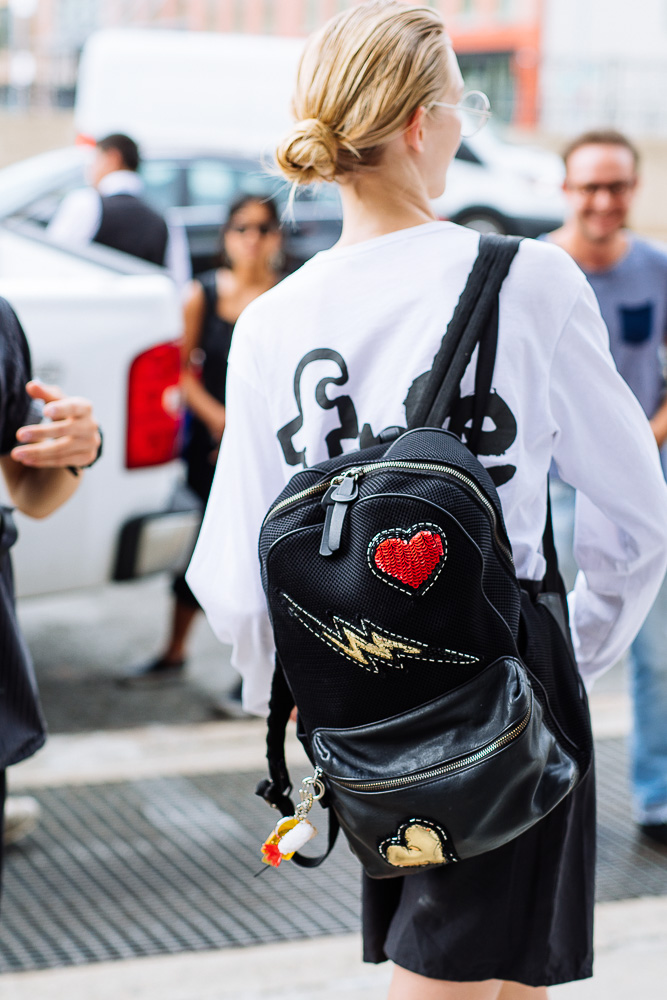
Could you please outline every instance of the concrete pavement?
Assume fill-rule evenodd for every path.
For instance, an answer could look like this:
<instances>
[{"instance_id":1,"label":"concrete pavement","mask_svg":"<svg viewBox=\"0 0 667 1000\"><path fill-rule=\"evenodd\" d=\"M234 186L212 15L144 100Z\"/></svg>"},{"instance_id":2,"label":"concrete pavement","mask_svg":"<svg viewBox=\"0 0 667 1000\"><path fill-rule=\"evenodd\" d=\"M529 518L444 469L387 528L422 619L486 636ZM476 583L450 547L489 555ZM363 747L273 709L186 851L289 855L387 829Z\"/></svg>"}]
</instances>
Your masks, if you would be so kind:
<instances>
[{"instance_id":1,"label":"concrete pavement","mask_svg":"<svg viewBox=\"0 0 667 1000\"><path fill-rule=\"evenodd\" d=\"M136 728L73 734L53 734L39 753L9 771L10 790L16 791L65 785L120 781L161 776L216 773L261 769L265 766L265 722L259 718L246 721L201 723L190 725L167 725L153 724ZM627 699L620 691L601 692L591 701L594 727L597 738L610 738L626 735L630 722ZM289 730L286 743L288 762L291 768L310 767L292 726Z\"/></svg>"},{"instance_id":2,"label":"concrete pavement","mask_svg":"<svg viewBox=\"0 0 667 1000\"><path fill-rule=\"evenodd\" d=\"M0 997L5 1000L154 1000L361 1000L384 1000L391 974L391 965L369 966L361 963L359 935L346 935L211 952L202 952L5 975L0 983ZM650 898L598 905L596 920L596 962L594 979L552 989L553 1000L627 1000L632 996L647 1000L664 1000L667 993L667 898Z\"/></svg>"},{"instance_id":3,"label":"concrete pavement","mask_svg":"<svg viewBox=\"0 0 667 1000\"><path fill-rule=\"evenodd\" d=\"M227 657L200 621L193 645L193 659L186 684L158 704L153 692L124 695L112 683L133 655L150 654L160 622L165 620L168 598L163 582L157 581L101 595L81 595L24 602L21 616L36 656L47 712L56 730L41 753L10 771L10 788L27 792L64 786L253 770L264 766L264 724L261 720L227 723L198 721L206 718L206 700L234 682ZM385 1000L391 967L362 965L359 938L354 934L214 951L204 951L6 974L0 978L0 1000L228 1000ZM599 904L597 912L595 979L553 989L553 1000L624 1000L633 995L645 1000L664 1000L667 996L667 896ZM628 733L631 718L622 670L615 669L598 684L591 700L596 737L613 738ZM288 747L288 759L295 778L308 764L292 733ZM144 705L152 724L137 725ZM134 624L133 608L142 605L141 624ZM100 721L117 728L101 730Z\"/></svg>"},{"instance_id":4,"label":"concrete pavement","mask_svg":"<svg viewBox=\"0 0 667 1000\"><path fill-rule=\"evenodd\" d=\"M4 975L0 983L0 1000L113 1000L271 1000L384 1000L392 970L388 964L376 967L362 964L358 934L213 951L170 955ZM100 781L113 782L133 778L222 772L261 766L263 721L172 726L151 726L111 732L55 735L42 753L12 770L11 785L16 791ZM664 1000L667 995L667 897L653 897L598 905L596 933L596 973L593 980L556 988L552 992L556 1000L622 1000L633 994L644 1000ZM622 691L611 688L593 696L594 725L598 736L613 737L627 732L629 721L627 700ZM289 763L296 773L308 764L292 733L288 749Z\"/></svg>"}]
</instances>

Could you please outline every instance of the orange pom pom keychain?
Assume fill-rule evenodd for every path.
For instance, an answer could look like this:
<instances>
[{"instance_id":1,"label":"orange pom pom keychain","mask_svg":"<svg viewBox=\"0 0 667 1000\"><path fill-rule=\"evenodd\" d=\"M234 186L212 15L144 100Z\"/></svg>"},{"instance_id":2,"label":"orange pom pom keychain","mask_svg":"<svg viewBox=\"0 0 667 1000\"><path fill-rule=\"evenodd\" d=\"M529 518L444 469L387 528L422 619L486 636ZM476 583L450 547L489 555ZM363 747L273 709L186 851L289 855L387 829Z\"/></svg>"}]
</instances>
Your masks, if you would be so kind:
<instances>
[{"instance_id":1,"label":"orange pom pom keychain","mask_svg":"<svg viewBox=\"0 0 667 1000\"><path fill-rule=\"evenodd\" d=\"M314 802L320 800L326 791L320 778L321 770L317 767L313 776L304 778L299 794L301 802L296 806L294 816L280 818L272 833L262 845L262 862L273 867L278 867L283 860L289 860L311 839L317 834L317 830L306 817Z\"/></svg>"}]
</instances>

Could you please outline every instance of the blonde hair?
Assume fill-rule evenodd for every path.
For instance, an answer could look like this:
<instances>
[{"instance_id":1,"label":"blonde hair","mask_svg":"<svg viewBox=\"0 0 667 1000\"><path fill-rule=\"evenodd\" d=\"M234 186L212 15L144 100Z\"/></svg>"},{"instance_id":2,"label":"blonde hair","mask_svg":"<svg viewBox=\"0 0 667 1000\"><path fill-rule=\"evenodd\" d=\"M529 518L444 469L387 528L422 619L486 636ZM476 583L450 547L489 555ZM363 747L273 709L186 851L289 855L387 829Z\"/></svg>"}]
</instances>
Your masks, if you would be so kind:
<instances>
[{"instance_id":1,"label":"blonde hair","mask_svg":"<svg viewBox=\"0 0 667 1000\"><path fill-rule=\"evenodd\" d=\"M377 166L384 146L404 129L408 118L417 108L442 98L448 78L445 26L439 13L427 7L409 5L398 0L374 0L339 13L308 39L300 64L292 108L297 123L276 150L276 160L281 171L293 184L308 184L318 180L331 181L345 174Z\"/></svg>"}]
</instances>

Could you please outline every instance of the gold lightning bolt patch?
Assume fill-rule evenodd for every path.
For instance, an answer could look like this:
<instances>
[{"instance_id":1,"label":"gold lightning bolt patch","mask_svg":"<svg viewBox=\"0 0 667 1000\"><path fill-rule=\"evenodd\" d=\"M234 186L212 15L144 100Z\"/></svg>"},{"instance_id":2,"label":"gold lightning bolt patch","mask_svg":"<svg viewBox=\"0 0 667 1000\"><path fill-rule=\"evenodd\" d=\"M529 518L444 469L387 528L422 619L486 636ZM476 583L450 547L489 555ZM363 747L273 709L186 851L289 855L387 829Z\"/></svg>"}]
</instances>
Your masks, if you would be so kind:
<instances>
[{"instance_id":1,"label":"gold lightning bolt patch","mask_svg":"<svg viewBox=\"0 0 667 1000\"><path fill-rule=\"evenodd\" d=\"M283 593L290 614L321 641L338 653L352 660L371 672L378 673L380 662L398 669L403 669L403 657L416 658L428 662L470 665L478 662L478 657L471 654L461 653L447 649L432 649L426 644L391 633L363 619L359 625L354 625L337 616L333 615L333 627L322 622L299 605L287 594Z\"/></svg>"},{"instance_id":2,"label":"gold lightning bolt patch","mask_svg":"<svg viewBox=\"0 0 667 1000\"><path fill-rule=\"evenodd\" d=\"M322 637L340 648L344 654L365 666L370 663L364 654L388 661L394 660L394 650L402 652L407 655L420 656L423 649L394 639L385 638L376 631L371 632L371 642L361 637L349 627L343 627L342 631L347 641L347 645L334 636L324 633Z\"/></svg>"}]
</instances>

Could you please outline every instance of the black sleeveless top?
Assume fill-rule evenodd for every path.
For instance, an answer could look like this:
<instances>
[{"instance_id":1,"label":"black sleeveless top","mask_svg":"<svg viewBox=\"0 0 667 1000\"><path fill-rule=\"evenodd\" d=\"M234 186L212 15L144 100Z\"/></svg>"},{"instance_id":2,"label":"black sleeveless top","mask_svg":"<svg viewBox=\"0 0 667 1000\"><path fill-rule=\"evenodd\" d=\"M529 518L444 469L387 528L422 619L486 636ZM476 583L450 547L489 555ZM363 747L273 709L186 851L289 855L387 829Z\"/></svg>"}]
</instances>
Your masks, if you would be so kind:
<instances>
[{"instance_id":1,"label":"black sleeveless top","mask_svg":"<svg viewBox=\"0 0 667 1000\"><path fill-rule=\"evenodd\" d=\"M196 280L203 286L205 298L205 310L199 344L205 355L202 371L202 381L205 388L215 399L224 404L228 357L234 328L234 324L220 317L218 307L217 271L212 270L199 275Z\"/></svg>"},{"instance_id":2,"label":"black sleeveless top","mask_svg":"<svg viewBox=\"0 0 667 1000\"><path fill-rule=\"evenodd\" d=\"M203 353L204 358L201 371L202 385L215 399L224 404L227 365L234 324L221 318L218 313L217 270L212 270L197 276L196 280L203 286L205 300L205 308L198 347ZM210 456L217 446L204 423L191 412L188 416L184 456L190 468L189 482L200 495L205 491L207 497L214 468Z\"/></svg>"},{"instance_id":3,"label":"black sleeveless top","mask_svg":"<svg viewBox=\"0 0 667 1000\"><path fill-rule=\"evenodd\" d=\"M157 265L164 266L168 239L168 230L164 219L139 197L126 193L120 193L101 197L102 215L100 225L93 239L96 242L140 258Z\"/></svg>"}]
</instances>

